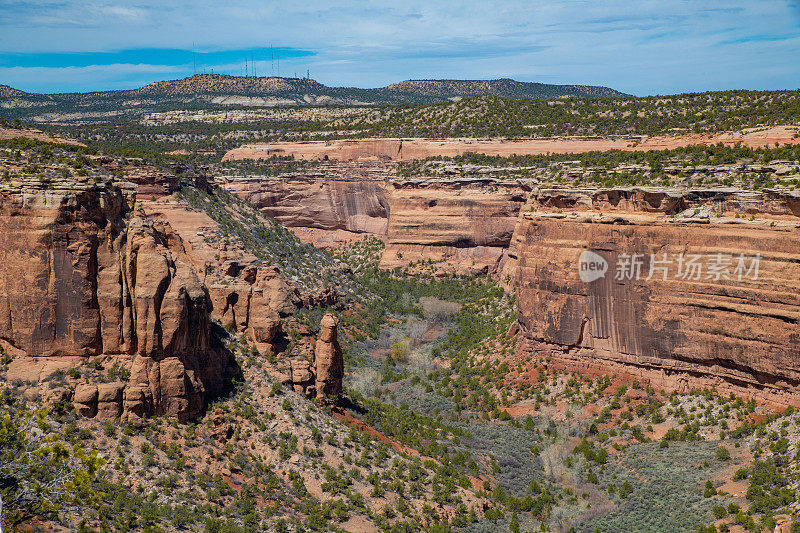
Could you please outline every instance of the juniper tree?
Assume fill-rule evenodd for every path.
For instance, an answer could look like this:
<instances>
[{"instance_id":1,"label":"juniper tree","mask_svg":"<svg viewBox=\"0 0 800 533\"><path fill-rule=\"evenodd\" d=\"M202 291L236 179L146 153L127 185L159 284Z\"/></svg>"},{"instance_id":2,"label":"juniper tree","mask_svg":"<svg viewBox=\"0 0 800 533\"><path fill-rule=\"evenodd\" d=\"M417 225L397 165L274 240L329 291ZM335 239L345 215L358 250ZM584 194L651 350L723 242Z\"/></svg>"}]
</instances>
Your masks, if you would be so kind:
<instances>
[{"instance_id":1,"label":"juniper tree","mask_svg":"<svg viewBox=\"0 0 800 533\"><path fill-rule=\"evenodd\" d=\"M0 533L3 526L13 528L35 517L53 519L60 510L75 509L95 503L101 495L91 487L102 462L95 451L87 455L78 444L72 446L62 441L61 436L50 429L47 410L30 410L15 407L6 393L0 411Z\"/></svg>"}]
</instances>

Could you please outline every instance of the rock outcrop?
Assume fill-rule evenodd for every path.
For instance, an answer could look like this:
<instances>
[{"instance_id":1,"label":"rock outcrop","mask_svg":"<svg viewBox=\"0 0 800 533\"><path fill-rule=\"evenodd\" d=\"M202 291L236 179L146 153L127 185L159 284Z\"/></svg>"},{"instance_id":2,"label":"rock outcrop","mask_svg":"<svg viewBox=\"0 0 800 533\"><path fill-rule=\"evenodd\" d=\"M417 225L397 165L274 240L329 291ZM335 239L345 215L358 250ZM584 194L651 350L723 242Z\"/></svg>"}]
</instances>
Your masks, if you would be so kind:
<instances>
[{"instance_id":1,"label":"rock outcrop","mask_svg":"<svg viewBox=\"0 0 800 533\"><path fill-rule=\"evenodd\" d=\"M207 236L219 234L218 224L206 214L174 202L146 201L140 202L149 219L161 221L172 229L182 244L187 259L196 271L202 273L202 282L207 288L212 304L211 319L219 321L229 331L245 334L262 353L274 353L273 343L281 328L281 319L294 313L302 298L297 291L274 265L265 265L256 257L232 243L221 242Z\"/></svg>"},{"instance_id":2,"label":"rock outcrop","mask_svg":"<svg viewBox=\"0 0 800 533\"><path fill-rule=\"evenodd\" d=\"M438 268L444 272L474 275L480 273L495 273L501 268L521 209L527 199L526 186L516 181L465 178L452 180L420 180L394 181L389 198L389 217L386 238L386 246L380 262L381 267L389 269L423 261L438 263Z\"/></svg>"},{"instance_id":3,"label":"rock outcrop","mask_svg":"<svg viewBox=\"0 0 800 533\"><path fill-rule=\"evenodd\" d=\"M7 184L0 191L0 257L5 265L0 276L0 339L30 361L63 356L119 356L132 375L127 383L99 384L96 395L91 386L76 391L75 404L82 413L110 418L122 415L165 414L184 419L200 413L206 396L221 387L227 356L209 346L211 298L185 256L179 239L165 223L148 220L132 213L136 189L126 182L37 184L33 181Z\"/></svg>"},{"instance_id":4,"label":"rock outcrop","mask_svg":"<svg viewBox=\"0 0 800 533\"><path fill-rule=\"evenodd\" d=\"M338 320L333 314L327 314L321 319L319 336L315 345L315 385L317 397L327 397L338 398L342 393L342 381L344 373L344 362L341 348L339 344L337 334Z\"/></svg>"},{"instance_id":5,"label":"rock outcrop","mask_svg":"<svg viewBox=\"0 0 800 533\"><path fill-rule=\"evenodd\" d=\"M363 161L367 160L400 161L423 160L427 158L461 156L471 153L507 157L514 155L574 154L589 152L618 150L643 152L670 149L687 146L723 144L727 146L770 147L777 143L794 145L799 143L794 126L775 126L771 128L754 128L749 130L701 135L697 134L619 137L564 137L513 139L480 139L456 138L444 139L422 138L372 138L277 142L246 144L228 151L222 161L253 159L268 159L275 156L292 157L299 160L342 161Z\"/></svg>"},{"instance_id":6,"label":"rock outcrop","mask_svg":"<svg viewBox=\"0 0 800 533\"><path fill-rule=\"evenodd\" d=\"M586 374L614 373L645 381L670 391L709 387L757 398L776 405L800 405L800 224L796 196L775 192L747 192L720 190L684 192L637 189L601 191L538 191L530 208L521 217L505 272L514 280L518 301L518 316L523 340L519 349L547 353L555 363Z\"/></svg>"},{"instance_id":7,"label":"rock outcrop","mask_svg":"<svg viewBox=\"0 0 800 533\"><path fill-rule=\"evenodd\" d=\"M299 337L295 342L297 348L293 353L300 354L289 357L279 354L272 376L283 384L291 387L297 392L312 398L318 398L334 402L338 400L342 393L342 382L344 374L344 363L342 351L338 341L338 317L328 312L321 320L319 330L314 340L314 334L299 323L295 324L294 331Z\"/></svg>"}]
</instances>

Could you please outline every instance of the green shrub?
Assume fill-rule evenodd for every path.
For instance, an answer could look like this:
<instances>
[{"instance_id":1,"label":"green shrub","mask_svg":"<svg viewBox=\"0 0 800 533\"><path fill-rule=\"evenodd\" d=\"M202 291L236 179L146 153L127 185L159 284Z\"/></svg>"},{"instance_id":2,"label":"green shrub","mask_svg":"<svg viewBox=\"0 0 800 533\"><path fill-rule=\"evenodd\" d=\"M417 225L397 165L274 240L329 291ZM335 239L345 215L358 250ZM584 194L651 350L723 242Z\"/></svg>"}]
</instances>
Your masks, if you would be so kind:
<instances>
[{"instance_id":1,"label":"green shrub","mask_svg":"<svg viewBox=\"0 0 800 533\"><path fill-rule=\"evenodd\" d=\"M720 446L716 449L715 456L718 461L728 461L731 457L730 451L724 446Z\"/></svg>"}]
</instances>

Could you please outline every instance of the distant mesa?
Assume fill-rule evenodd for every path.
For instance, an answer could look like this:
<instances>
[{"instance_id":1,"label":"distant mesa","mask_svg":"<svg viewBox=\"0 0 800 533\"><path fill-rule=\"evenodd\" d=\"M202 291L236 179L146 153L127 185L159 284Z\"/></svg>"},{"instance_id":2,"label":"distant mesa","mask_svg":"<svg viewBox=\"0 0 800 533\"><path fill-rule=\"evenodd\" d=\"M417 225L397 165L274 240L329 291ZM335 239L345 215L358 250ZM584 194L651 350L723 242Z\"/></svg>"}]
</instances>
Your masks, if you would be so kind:
<instances>
[{"instance_id":1,"label":"distant mesa","mask_svg":"<svg viewBox=\"0 0 800 533\"><path fill-rule=\"evenodd\" d=\"M298 78L266 77L244 77L214 74L199 74L184 79L155 82L140 88L129 91L121 91L134 94L159 96L208 94L212 95L225 94L248 96L275 95L290 93L300 93L323 92L328 88L312 79Z\"/></svg>"},{"instance_id":2,"label":"distant mesa","mask_svg":"<svg viewBox=\"0 0 800 533\"><path fill-rule=\"evenodd\" d=\"M566 96L589 97L625 96L621 92L605 87L578 85L556 85L515 81L510 79L486 80L408 80L381 88L329 87L309 78L261 77L246 77L217 74L198 74L184 79L154 82L137 89L80 93L40 94L28 93L6 86L0 86L0 103L5 99L23 99L39 105L44 103L61 106L91 101L94 107L133 98L152 97L166 100L191 98L203 100L223 96L258 98L265 99L257 105L330 104L352 105L365 104L391 105L432 103L473 96L492 95L510 98L525 98L546 99ZM214 100L218 104L227 102ZM237 101L229 103L242 104Z\"/></svg>"},{"instance_id":3,"label":"distant mesa","mask_svg":"<svg viewBox=\"0 0 800 533\"><path fill-rule=\"evenodd\" d=\"M387 86L384 90L403 94L412 94L437 98L449 99L457 97L469 97L483 95L492 95L510 98L521 98L544 99L565 96L588 97L602 97L625 96L625 94L607 87L579 85L557 85L538 83L521 82L506 78L494 80L409 80Z\"/></svg>"}]
</instances>

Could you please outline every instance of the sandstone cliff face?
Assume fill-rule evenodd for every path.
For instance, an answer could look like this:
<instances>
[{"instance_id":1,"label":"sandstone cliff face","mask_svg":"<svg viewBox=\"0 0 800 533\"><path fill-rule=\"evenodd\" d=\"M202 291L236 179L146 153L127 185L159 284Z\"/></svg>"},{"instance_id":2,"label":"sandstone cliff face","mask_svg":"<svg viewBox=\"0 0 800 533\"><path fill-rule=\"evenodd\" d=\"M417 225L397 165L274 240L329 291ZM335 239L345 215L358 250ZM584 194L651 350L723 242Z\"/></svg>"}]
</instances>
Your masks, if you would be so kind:
<instances>
[{"instance_id":1,"label":"sandstone cliff face","mask_svg":"<svg viewBox=\"0 0 800 533\"><path fill-rule=\"evenodd\" d=\"M274 156L291 156L298 160L349 161L400 161L421 160L438 156L453 157L470 153L507 157L515 155L573 154L598 151L643 151L673 149L686 146L723 144L727 146L770 147L776 144L798 144L798 139L794 135L796 130L791 126L775 126L765 130L761 128L741 132L721 132L711 135L694 134L641 137L561 137L522 139L481 139L455 138L445 139L423 138L373 138L278 142L246 144L228 151L222 161L250 159L267 159Z\"/></svg>"},{"instance_id":2,"label":"sandstone cliff face","mask_svg":"<svg viewBox=\"0 0 800 533\"><path fill-rule=\"evenodd\" d=\"M722 190L683 194L663 191L619 190L615 191L539 191L530 211L523 214L514 239L512 255L505 272L513 277L517 291L519 321L524 340L521 349L548 352L557 364L586 373L619 373L671 390L710 386L782 405L800 405L800 221L796 214L797 197L775 193L743 193ZM579 275L579 256L589 250L607 262L609 271L594 281L583 282ZM699 275L679 276L677 264L682 253L685 259L697 253L702 269ZM735 273L742 253L749 268L754 256L760 256L758 275ZM619 264L630 265L633 257L641 259L641 277L618 273ZM720 257L727 261L719 279L707 265ZM653 266L654 275L646 280Z\"/></svg>"},{"instance_id":3,"label":"sandstone cliff face","mask_svg":"<svg viewBox=\"0 0 800 533\"><path fill-rule=\"evenodd\" d=\"M80 187L60 187L49 189L37 183L8 184L0 192L0 254L4 267L0 276L0 334L7 342L31 355L89 355L101 352L100 312L96 296L99 249L113 247L125 230L124 216L132 205L132 191L123 187L110 188L86 184Z\"/></svg>"},{"instance_id":4,"label":"sandstone cliff face","mask_svg":"<svg viewBox=\"0 0 800 533\"><path fill-rule=\"evenodd\" d=\"M355 233L385 234L389 208L386 197L386 183L382 181L344 180L319 178L295 177L296 178L253 181L235 181L225 185L231 192L257 206L264 213L288 227L316 228L326 230L344 230Z\"/></svg>"},{"instance_id":5,"label":"sandstone cliff face","mask_svg":"<svg viewBox=\"0 0 800 533\"><path fill-rule=\"evenodd\" d=\"M525 186L515 181L508 182L486 179L440 181L432 180L395 181L389 197L390 212L385 250L381 259L381 268L392 268L423 260L442 262L442 269L450 272L469 274L498 272L516 225L519 212L527 197Z\"/></svg>"},{"instance_id":6,"label":"sandstone cliff face","mask_svg":"<svg viewBox=\"0 0 800 533\"><path fill-rule=\"evenodd\" d=\"M75 400L83 412L112 417L121 415L168 414L182 419L196 415L202 408L206 394L220 388L227 357L209 346L211 299L184 254L179 240L168 225L134 216L131 211L136 191L127 183L80 184L66 183L41 188L34 182L11 184L0 191L0 257L5 265L0 276L0 340L35 364L41 357L118 355L130 361L130 379L127 383L99 384L96 396L92 385L77 391Z\"/></svg>"},{"instance_id":7,"label":"sandstone cliff face","mask_svg":"<svg viewBox=\"0 0 800 533\"><path fill-rule=\"evenodd\" d=\"M391 268L425 260L434 261L440 270L459 273L497 272L504 260L504 253L511 239L520 209L526 200L530 186L524 183L492 179L406 180L368 180L292 177L283 179L254 181L236 180L223 184L228 190L259 207L264 213L296 231L299 236L318 245L357 238L362 234L371 234L387 242L380 266Z\"/></svg>"}]
</instances>

